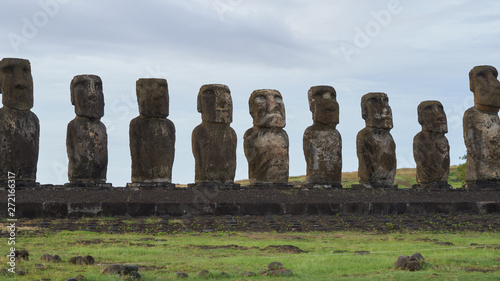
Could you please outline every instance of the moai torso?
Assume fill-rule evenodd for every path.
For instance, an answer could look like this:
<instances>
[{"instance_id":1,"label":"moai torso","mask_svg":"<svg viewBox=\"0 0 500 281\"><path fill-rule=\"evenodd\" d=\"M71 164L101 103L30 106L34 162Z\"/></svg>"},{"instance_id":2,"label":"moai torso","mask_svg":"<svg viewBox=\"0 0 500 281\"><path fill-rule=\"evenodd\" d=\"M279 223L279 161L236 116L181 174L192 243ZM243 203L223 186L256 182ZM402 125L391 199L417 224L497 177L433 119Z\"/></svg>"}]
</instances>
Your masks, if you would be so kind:
<instances>
[{"instance_id":1,"label":"moai torso","mask_svg":"<svg viewBox=\"0 0 500 281\"><path fill-rule=\"evenodd\" d=\"M2 102L4 106L0 110L0 181L7 181L9 178L9 172L14 175L15 180L19 183L24 182L35 182L36 178L38 156L39 152L39 140L40 128L39 121L36 115L29 110L33 107L33 83L31 72L30 64L28 60L7 58L0 61L0 89L2 93Z\"/></svg>"},{"instance_id":2,"label":"moai torso","mask_svg":"<svg viewBox=\"0 0 500 281\"><path fill-rule=\"evenodd\" d=\"M366 128L358 133L356 141L357 145L357 152L359 163L358 174L360 183L365 184L373 184L390 185L394 184L394 180L396 172L396 166L395 143L389 130L372 128Z\"/></svg>"},{"instance_id":3,"label":"moai torso","mask_svg":"<svg viewBox=\"0 0 500 281\"><path fill-rule=\"evenodd\" d=\"M342 163L342 142L340 133L336 129L332 130L315 130L312 125L305 130L303 142L307 166L307 183L321 183L325 184L332 183L341 183Z\"/></svg>"},{"instance_id":4,"label":"moai torso","mask_svg":"<svg viewBox=\"0 0 500 281\"><path fill-rule=\"evenodd\" d=\"M413 144L414 157L417 165L416 171L417 183L440 182L447 183L449 175L450 160L449 153L449 144L445 134L435 133L420 132L414 137Z\"/></svg>"},{"instance_id":5,"label":"moai torso","mask_svg":"<svg viewBox=\"0 0 500 281\"><path fill-rule=\"evenodd\" d=\"M236 163L236 153L237 137L235 131L227 124L213 123L207 122L203 122L195 128L192 133L192 149L195 156L195 182L213 182L230 183L234 182Z\"/></svg>"},{"instance_id":6,"label":"moai torso","mask_svg":"<svg viewBox=\"0 0 500 281\"><path fill-rule=\"evenodd\" d=\"M175 149L175 127L172 121L166 118L169 114L169 108L168 85L166 79L156 79L139 79L136 84L140 115L131 121L129 131L131 156L132 162L132 183L171 183Z\"/></svg>"},{"instance_id":7,"label":"moai torso","mask_svg":"<svg viewBox=\"0 0 500 281\"><path fill-rule=\"evenodd\" d=\"M76 117L68 125L66 142L68 158L68 176L70 183L82 184L93 183L105 183L108 163L107 136L106 127L99 119L104 115L104 98L102 90L102 81L98 76L92 75L79 75L74 77L71 83L71 100L75 108Z\"/></svg>"},{"instance_id":8,"label":"moai torso","mask_svg":"<svg viewBox=\"0 0 500 281\"><path fill-rule=\"evenodd\" d=\"M315 86L310 88L308 95L309 103L313 118L313 125L308 127L305 131L303 137L303 149L307 167L306 182L313 184L341 184L342 162L342 142L340 133L335 128L339 121L339 106L336 100L336 93L334 88L330 86Z\"/></svg>"},{"instance_id":9,"label":"moai torso","mask_svg":"<svg viewBox=\"0 0 500 281\"><path fill-rule=\"evenodd\" d=\"M195 183L217 183L230 184L234 183L236 167L236 155L237 137L235 132L230 126L232 119L232 101L229 88L225 85L219 84L208 84L202 86L198 94L197 107L202 116L202 122L192 131L192 150L195 160Z\"/></svg>"},{"instance_id":10,"label":"moai torso","mask_svg":"<svg viewBox=\"0 0 500 281\"><path fill-rule=\"evenodd\" d=\"M253 119L254 126L246 131L244 137L244 151L248 162L249 180L251 184L266 184L270 183L274 184L287 183L289 174L289 141L287 133L283 129L286 124L285 109L281 94L276 90L264 89L252 91L249 102L250 113Z\"/></svg>"},{"instance_id":11,"label":"moai torso","mask_svg":"<svg viewBox=\"0 0 500 281\"><path fill-rule=\"evenodd\" d=\"M500 181L500 120L497 113L482 112L473 107L464 112L464 137L467 150L466 181Z\"/></svg>"},{"instance_id":12,"label":"moai torso","mask_svg":"<svg viewBox=\"0 0 500 281\"><path fill-rule=\"evenodd\" d=\"M76 116L68 125L67 130L67 142L66 142L69 161L68 172L69 181L73 183L98 182L106 182L106 176L108 159L106 126L99 120Z\"/></svg>"},{"instance_id":13,"label":"moai torso","mask_svg":"<svg viewBox=\"0 0 500 281\"><path fill-rule=\"evenodd\" d=\"M287 133L282 128L260 128L255 126L247 130L244 136L244 150L248 161L249 175L250 184L261 183L284 183L288 182L289 172L289 141Z\"/></svg>"}]
</instances>

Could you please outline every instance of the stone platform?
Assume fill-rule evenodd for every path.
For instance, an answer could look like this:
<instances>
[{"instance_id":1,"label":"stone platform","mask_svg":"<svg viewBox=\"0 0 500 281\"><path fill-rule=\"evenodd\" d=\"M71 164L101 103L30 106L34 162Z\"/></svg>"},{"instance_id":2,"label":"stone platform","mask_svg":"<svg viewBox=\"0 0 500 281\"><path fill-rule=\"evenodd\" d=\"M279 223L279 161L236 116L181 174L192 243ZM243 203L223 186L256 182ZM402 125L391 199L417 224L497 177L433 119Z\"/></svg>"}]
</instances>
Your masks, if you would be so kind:
<instances>
[{"instance_id":1,"label":"stone platform","mask_svg":"<svg viewBox=\"0 0 500 281\"><path fill-rule=\"evenodd\" d=\"M362 215L409 214L500 214L500 190L478 190L470 191L462 189L443 190L383 189L360 189L311 189L283 187L257 188L243 186L233 189L203 188L186 188L172 187L140 189L134 188L87 189L69 188L62 186L43 185L38 188L16 190L15 196L16 218L54 217L109 216L173 216L270 215L337 215L358 214ZM0 200L5 207L1 213L1 217L7 218L7 190L0 190Z\"/></svg>"}]
</instances>

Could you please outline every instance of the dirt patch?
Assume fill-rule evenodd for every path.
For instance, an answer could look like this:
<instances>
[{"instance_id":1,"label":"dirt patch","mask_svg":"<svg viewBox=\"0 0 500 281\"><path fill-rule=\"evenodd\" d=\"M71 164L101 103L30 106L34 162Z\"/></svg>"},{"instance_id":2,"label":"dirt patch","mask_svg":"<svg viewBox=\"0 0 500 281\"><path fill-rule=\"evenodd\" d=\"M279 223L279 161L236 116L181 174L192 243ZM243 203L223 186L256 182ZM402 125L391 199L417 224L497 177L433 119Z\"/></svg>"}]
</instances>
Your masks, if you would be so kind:
<instances>
[{"instance_id":1,"label":"dirt patch","mask_svg":"<svg viewBox=\"0 0 500 281\"><path fill-rule=\"evenodd\" d=\"M251 247L251 248L243 246L233 245L235 244L225 245L193 245L191 244L187 246L184 248L195 249L207 250L218 249L227 249L240 250L259 249L258 247Z\"/></svg>"},{"instance_id":2,"label":"dirt patch","mask_svg":"<svg viewBox=\"0 0 500 281\"><path fill-rule=\"evenodd\" d=\"M297 247L292 245L269 245L261 250L261 251L265 251L277 253L296 253L294 254L306 253L306 251L304 251Z\"/></svg>"}]
</instances>

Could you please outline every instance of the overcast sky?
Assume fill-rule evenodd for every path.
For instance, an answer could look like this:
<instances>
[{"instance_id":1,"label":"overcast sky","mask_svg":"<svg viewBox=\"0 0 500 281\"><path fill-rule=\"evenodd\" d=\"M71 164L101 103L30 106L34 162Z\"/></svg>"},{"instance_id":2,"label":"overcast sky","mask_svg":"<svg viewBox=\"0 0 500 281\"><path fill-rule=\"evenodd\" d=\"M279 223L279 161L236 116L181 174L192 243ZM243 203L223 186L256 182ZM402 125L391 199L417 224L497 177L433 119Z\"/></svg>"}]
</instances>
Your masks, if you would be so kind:
<instances>
[{"instance_id":1,"label":"overcast sky","mask_svg":"<svg viewBox=\"0 0 500 281\"><path fill-rule=\"evenodd\" d=\"M236 180L248 178L247 162L243 152L243 134L253 124L248 109L248 98L253 90L266 88L280 90L286 108L287 124L285 128L290 138L290 175L305 175L305 162L302 149L302 136L306 127L313 124L307 98L307 90L314 85L331 85L336 89L340 110L340 123L337 127L343 138L343 171L356 171L358 163L355 146L356 133L364 127L360 107L361 96L369 92L386 92L393 112L394 126L391 132L396 142L398 168L415 167L412 151L413 136L422 129L417 121L417 105L423 100L438 100L443 103L448 119L452 164L461 163L460 156L465 154L461 121L464 111L473 105L473 94L469 91L468 72L473 66L486 64L500 67L500 1L488 0L401 1L381 0L340 1L324 0L222 0L136 1L56 0L22 1L0 0L0 56L30 59L34 84L35 105L32 110L40 119L41 133L37 180L43 184L61 184L67 182L66 126L75 116L70 100L70 81L77 74L94 74L102 77L106 108L102 121L107 125L109 148L108 181L115 186L123 186L130 181L131 165L128 134L129 121L139 115L134 85L138 78L166 78L169 84L170 102L170 117L176 127L176 149L172 179L174 183L192 183L194 179L194 158L191 151L191 132L202 120L196 109L196 95L203 84L219 83L228 85L232 92L234 111L232 127L236 130L238 137Z\"/></svg>"}]
</instances>

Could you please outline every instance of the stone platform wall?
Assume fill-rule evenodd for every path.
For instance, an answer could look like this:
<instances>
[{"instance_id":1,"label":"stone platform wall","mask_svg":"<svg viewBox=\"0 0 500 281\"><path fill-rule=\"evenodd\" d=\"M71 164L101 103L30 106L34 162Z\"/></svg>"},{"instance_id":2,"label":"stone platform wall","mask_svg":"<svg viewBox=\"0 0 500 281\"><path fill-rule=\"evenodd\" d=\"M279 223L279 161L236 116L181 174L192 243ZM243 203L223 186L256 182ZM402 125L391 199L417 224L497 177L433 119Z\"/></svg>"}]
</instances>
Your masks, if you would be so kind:
<instances>
[{"instance_id":1,"label":"stone platform wall","mask_svg":"<svg viewBox=\"0 0 500 281\"><path fill-rule=\"evenodd\" d=\"M440 191L420 191L408 189L388 190L353 190L349 189L337 190L306 190L294 188L286 188L260 189L244 188L236 190L220 190L216 188L157 188L142 190L127 188L116 188L104 190L67 189L61 186L54 186L47 188L17 190L16 195L16 218L55 217L108 216L161 216L210 215L214 216L229 215L320 215L354 214L367 215L406 214L434 214L438 213L449 214L500 214L500 191L472 191L462 190ZM7 191L0 191L2 202L7 205ZM0 213L3 218L7 218L7 208Z\"/></svg>"}]
</instances>

